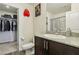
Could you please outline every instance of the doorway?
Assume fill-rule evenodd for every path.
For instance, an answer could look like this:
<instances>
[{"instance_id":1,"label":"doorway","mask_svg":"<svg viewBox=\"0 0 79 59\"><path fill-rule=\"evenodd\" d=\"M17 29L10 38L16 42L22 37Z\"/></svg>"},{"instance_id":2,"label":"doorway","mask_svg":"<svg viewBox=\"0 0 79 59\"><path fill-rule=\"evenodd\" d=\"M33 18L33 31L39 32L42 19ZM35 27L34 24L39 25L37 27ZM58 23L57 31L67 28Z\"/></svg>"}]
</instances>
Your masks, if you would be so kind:
<instances>
[{"instance_id":1,"label":"doorway","mask_svg":"<svg viewBox=\"0 0 79 59\"><path fill-rule=\"evenodd\" d=\"M0 4L0 43L13 42L17 41L17 9L11 6L6 5L2 4Z\"/></svg>"}]
</instances>

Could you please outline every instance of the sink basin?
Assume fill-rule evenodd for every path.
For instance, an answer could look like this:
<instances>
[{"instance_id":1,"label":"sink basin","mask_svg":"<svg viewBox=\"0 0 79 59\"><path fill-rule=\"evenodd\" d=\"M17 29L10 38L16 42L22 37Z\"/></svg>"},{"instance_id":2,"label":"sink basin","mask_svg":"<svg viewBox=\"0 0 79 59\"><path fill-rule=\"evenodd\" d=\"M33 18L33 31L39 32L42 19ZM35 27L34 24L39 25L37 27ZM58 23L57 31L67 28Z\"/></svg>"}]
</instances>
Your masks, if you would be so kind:
<instances>
[{"instance_id":1,"label":"sink basin","mask_svg":"<svg viewBox=\"0 0 79 59\"><path fill-rule=\"evenodd\" d=\"M58 35L50 34L46 34L43 36L50 38L61 39L65 39L66 37L62 35Z\"/></svg>"},{"instance_id":2,"label":"sink basin","mask_svg":"<svg viewBox=\"0 0 79 59\"><path fill-rule=\"evenodd\" d=\"M22 46L23 50L26 50L31 48L34 47L34 43L30 42L32 43L25 44Z\"/></svg>"}]
</instances>

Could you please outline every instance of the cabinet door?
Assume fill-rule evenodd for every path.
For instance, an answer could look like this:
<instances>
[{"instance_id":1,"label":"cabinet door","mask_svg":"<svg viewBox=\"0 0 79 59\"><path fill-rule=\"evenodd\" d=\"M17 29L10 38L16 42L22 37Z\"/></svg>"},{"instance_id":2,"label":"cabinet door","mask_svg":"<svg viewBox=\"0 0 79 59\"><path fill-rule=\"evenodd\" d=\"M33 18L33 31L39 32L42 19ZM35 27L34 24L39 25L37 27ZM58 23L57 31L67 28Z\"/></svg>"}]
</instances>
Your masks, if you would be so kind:
<instances>
[{"instance_id":1,"label":"cabinet door","mask_svg":"<svg viewBox=\"0 0 79 59\"><path fill-rule=\"evenodd\" d=\"M49 55L79 55L79 48L78 48L64 44L52 41L49 41Z\"/></svg>"},{"instance_id":2,"label":"cabinet door","mask_svg":"<svg viewBox=\"0 0 79 59\"><path fill-rule=\"evenodd\" d=\"M64 45L64 47L63 54L66 55L79 55L79 48L73 47L74 46Z\"/></svg>"},{"instance_id":3,"label":"cabinet door","mask_svg":"<svg viewBox=\"0 0 79 59\"><path fill-rule=\"evenodd\" d=\"M39 37L36 37L35 35L35 54L38 55L44 55L44 44L45 44L43 39Z\"/></svg>"},{"instance_id":4,"label":"cabinet door","mask_svg":"<svg viewBox=\"0 0 79 59\"><path fill-rule=\"evenodd\" d=\"M63 55L63 45L53 41L49 41L49 46L48 44L49 52L48 50L49 55Z\"/></svg>"}]
</instances>

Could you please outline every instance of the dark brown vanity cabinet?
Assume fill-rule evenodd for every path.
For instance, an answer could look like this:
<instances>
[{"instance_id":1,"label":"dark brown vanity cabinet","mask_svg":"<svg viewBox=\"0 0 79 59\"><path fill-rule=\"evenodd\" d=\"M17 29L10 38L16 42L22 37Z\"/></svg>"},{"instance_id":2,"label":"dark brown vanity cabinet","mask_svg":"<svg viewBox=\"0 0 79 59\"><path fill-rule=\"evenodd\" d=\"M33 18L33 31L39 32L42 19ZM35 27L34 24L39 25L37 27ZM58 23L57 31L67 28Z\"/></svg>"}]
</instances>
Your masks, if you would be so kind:
<instances>
[{"instance_id":1,"label":"dark brown vanity cabinet","mask_svg":"<svg viewBox=\"0 0 79 59\"><path fill-rule=\"evenodd\" d=\"M69 45L64 44L53 41L49 41L49 46L48 44L49 48L49 52L48 50L49 53L47 54L52 55L79 55L79 48L74 47Z\"/></svg>"},{"instance_id":2,"label":"dark brown vanity cabinet","mask_svg":"<svg viewBox=\"0 0 79 59\"><path fill-rule=\"evenodd\" d=\"M61 43L49 40L47 40L47 39L35 36L35 54L38 55L79 55L79 48L72 46Z\"/></svg>"},{"instance_id":3,"label":"dark brown vanity cabinet","mask_svg":"<svg viewBox=\"0 0 79 59\"><path fill-rule=\"evenodd\" d=\"M61 44L59 44L53 41L49 41L49 46L48 44L49 49L48 54L51 55L62 55L63 53L63 47L65 47Z\"/></svg>"},{"instance_id":4,"label":"dark brown vanity cabinet","mask_svg":"<svg viewBox=\"0 0 79 59\"><path fill-rule=\"evenodd\" d=\"M39 37L35 37L35 54L38 55L44 55L48 54L48 41L44 39Z\"/></svg>"}]
</instances>

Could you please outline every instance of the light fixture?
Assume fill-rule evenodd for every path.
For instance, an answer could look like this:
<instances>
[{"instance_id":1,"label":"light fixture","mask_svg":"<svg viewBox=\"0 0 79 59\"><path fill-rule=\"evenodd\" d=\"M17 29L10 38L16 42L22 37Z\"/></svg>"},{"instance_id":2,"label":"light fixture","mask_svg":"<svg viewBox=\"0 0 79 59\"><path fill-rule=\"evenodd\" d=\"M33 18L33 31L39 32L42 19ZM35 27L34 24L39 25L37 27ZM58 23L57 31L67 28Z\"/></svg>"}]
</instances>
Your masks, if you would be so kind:
<instances>
[{"instance_id":1,"label":"light fixture","mask_svg":"<svg viewBox=\"0 0 79 59\"><path fill-rule=\"evenodd\" d=\"M7 5L6 8L10 8L11 7Z\"/></svg>"},{"instance_id":2,"label":"light fixture","mask_svg":"<svg viewBox=\"0 0 79 59\"><path fill-rule=\"evenodd\" d=\"M23 16L25 16L29 17L30 15L30 11L26 8L23 13Z\"/></svg>"}]
</instances>

